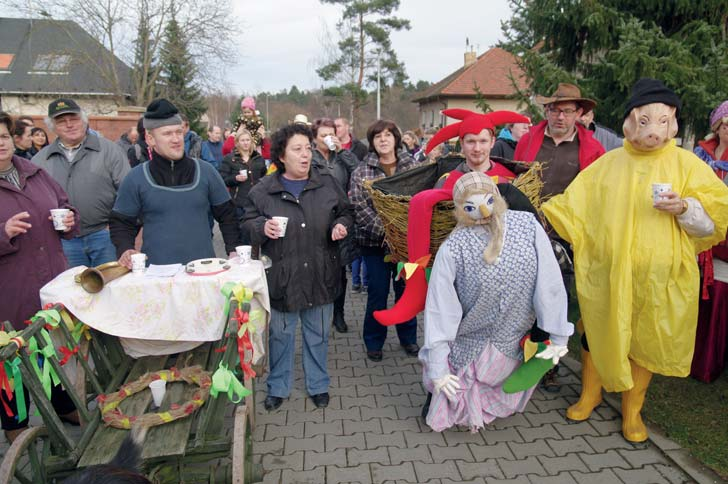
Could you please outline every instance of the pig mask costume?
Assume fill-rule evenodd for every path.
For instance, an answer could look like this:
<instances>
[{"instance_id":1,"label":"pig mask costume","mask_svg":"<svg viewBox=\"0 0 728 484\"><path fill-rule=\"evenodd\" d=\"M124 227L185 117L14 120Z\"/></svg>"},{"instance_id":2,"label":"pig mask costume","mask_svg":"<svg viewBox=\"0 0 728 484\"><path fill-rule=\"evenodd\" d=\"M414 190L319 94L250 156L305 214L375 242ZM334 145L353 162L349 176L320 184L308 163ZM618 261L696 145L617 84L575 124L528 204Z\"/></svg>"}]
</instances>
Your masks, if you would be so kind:
<instances>
[{"instance_id":1,"label":"pig mask costume","mask_svg":"<svg viewBox=\"0 0 728 484\"><path fill-rule=\"evenodd\" d=\"M582 391L580 400L566 411L571 420L586 420L602 399L601 388L622 393L623 435L628 441L639 442L648 439L647 431L640 414L652 373L682 377L689 375L694 346L699 302L699 273L695 255L724 239L728 222L728 189L713 173L709 166L688 151L677 147L674 140L681 103L676 94L658 80L642 79L635 84L624 115L625 146L608 152L577 177L563 194L556 196L542 206L544 213L556 231L573 245L578 298L584 325ZM653 202L651 185L670 183L673 190L662 194L659 201Z\"/></svg>"}]
</instances>

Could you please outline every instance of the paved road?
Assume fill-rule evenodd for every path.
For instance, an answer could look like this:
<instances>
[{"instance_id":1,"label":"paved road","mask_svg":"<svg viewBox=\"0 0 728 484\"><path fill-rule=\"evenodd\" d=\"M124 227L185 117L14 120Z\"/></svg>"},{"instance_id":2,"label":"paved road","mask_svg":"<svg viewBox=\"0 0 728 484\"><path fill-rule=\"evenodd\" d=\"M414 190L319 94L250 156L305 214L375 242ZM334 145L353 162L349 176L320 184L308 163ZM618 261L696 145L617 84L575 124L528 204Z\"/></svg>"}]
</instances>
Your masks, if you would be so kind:
<instances>
[{"instance_id":1,"label":"paved road","mask_svg":"<svg viewBox=\"0 0 728 484\"><path fill-rule=\"evenodd\" d=\"M409 358L399 346L394 330L390 330L383 361L375 364L367 359L361 338L361 324L367 295L349 293L346 316L351 331L346 334L331 333L329 361L331 403L327 409L317 410L306 396L300 354L300 335L298 343L294 392L277 411L267 413L262 406L266 388L263 380L258 383L256 428L254 434L254 453L265 469L264 483L296 483L462 483L680 483L694 481L653 444L632 445L622 438L620 415L603 403L588 422L570 423L565 418L565 409L578 398L579 379L568 367L562 367L560 393L552 394L537 390L524 413L496 421L481 432L473 433L463 429L437 433L430 430L419 415L426 395L421 384L421 368L416 358Z\"/></svg>"}]
</instances>

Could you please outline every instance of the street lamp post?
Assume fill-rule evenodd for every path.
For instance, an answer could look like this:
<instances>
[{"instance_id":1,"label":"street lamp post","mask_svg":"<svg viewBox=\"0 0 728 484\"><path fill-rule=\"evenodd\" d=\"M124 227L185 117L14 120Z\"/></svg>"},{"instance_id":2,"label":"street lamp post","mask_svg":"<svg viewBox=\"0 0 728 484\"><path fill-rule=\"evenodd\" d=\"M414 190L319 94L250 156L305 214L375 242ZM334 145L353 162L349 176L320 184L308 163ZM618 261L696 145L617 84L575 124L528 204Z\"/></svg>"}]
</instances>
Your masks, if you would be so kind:
<instances>
[{"instance_id":1,"label":"street lamp post","mask_svg":"<svg viewBox=\"0 0 728 484\"><path fill-rule=\"evenodd\" d=\"M381 73L381 51L379 48L377 51L377 107L376 111L377 115L377 119L381 119L381 92L380 94L381 88L381 83L380 79Z\"/></svg>"}]
</instances>

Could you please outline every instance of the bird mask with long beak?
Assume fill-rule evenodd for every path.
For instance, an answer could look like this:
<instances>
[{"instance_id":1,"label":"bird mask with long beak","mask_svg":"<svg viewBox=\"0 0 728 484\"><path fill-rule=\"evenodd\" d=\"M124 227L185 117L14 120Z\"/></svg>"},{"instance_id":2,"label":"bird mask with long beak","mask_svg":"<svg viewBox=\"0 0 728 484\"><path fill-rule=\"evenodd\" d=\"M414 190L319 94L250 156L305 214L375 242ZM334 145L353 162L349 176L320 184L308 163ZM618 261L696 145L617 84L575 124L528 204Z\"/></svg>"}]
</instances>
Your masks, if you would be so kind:
<instances>
[{"instance_id":1,"label":"bird mask with long beak","mask_svg":"<svg viewBox=\"0 0 728 484\"><path fill-rule=\"evenodd\" d=\"M455 216L459 226L485 225L489 228L492 238L491 242L485 250L483 256L486 263L491 264L495 262L502 251L504 232L504 216L507 206L496 185L490 177L482 173L476 172L470 172L462 176L456 183L453 189L453 199L455 206Z\"/></svg>"}]
</instances>

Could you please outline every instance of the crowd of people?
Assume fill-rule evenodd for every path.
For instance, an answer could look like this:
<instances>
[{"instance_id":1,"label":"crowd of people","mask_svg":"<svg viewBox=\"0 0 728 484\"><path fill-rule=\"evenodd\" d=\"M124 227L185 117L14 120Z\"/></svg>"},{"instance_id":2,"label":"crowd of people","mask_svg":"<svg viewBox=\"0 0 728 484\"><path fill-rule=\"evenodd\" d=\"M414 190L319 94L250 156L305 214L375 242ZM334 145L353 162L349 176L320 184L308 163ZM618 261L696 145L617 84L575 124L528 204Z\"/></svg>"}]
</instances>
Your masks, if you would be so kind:
<instances>
[{"instance_id":1,"label":"crowd of people","mask_svg":"<svg viewBox=\"0 0 728 484\"><path fill-rule=\"evenodd\" d=\"M205 140L190 129L189 120L166 98L153 101L138 122L113 143L90 128L87 115L73 98L52 101L44 121L54 140L31 118L0 113L0 286L4 295L0 316L18 329L39 307L38 289L68 267L95 266L115 260L131 269L131 256L142 251L151 264L182 263L215 256L212 227L216 222L230 258L238 245L253 245L273 263L266 269L271 309L266 409L274 412L292 392L296 329L300 320L306 390L317 408L329 405L327 363L330 329L347 333L344 309L351 270L351 292L367 294L362 336L367 359L382 362L388 329L374 314L387 308L390 290L398 302L407 287L385 238L384 226L365 184L448 156L460 156L463 161L432 188L455 202L458 226L435 256L425 307L425 347L418 347L417 316L409 314L394 325L403 353L423 360L423 381L430 394L422 414L435 431L462 423L476 429L495 418L523 410L534 388L507 395L501 387L524 358L519 342L527 335L547 348L536 355L557 365L542 380L546 390L558 390L557 364L574 326L567 319L567 297L575 283L584 319L584 394L569 416L583 421L601 399L601 387L625 392L630 418L625 438L644 441L638 413L651 372L686 376L685 360L696 378L710 382L722 372L728 355L728 248L725 241L728 204L728 135L728 100L710 114L711 133L692 154L673 146L680 100L658 80L636 85L625 113L625 140L593 120L596 103L572 84L560 84L550 96L536 96L546 118L535 125L518 113L483 115L453 109L460 123L440 129L402 131L393 121L379 119L366 129L366 141L357 139L347 118L309 120L303 114L269 135L251 97L243 98L240 116L229 131L210 125ZM539 198L544 201L545 220L512 184L517 175L502 160L544 163ZM679 337L681 360L670 365L643 355L646 347L665 360L673 346L654 348L643 341L664 336L654 323L666 318L688 326L667 326ZM644 203L636 191L655 183L672 183L661 195ZM64 230L55 230L47 214L54 208L69 208ZM61 391L53 401L63 418L78 420ZM1 407L2 425L9 439L28 422L12 422ZM623 373L604 370L616 352L625 357L617 363ZM666 168L642 168L644 161L658 155ZM701 294L691 285L699 275L695 249L700 247ZM609 216L636 231L616 236L616 226ZM617 352L611 341L619 331L601 323L602 319L622 330ZM619 273L620 292L605 290ZM652 122L668 131L643 133ZM658 252L645 232L656 240L667 239ZM627 313L612 305L618 292ZM622 336L633 330L632 349ZM705 350L692 359L694 343ZM667 107L665 112L646 109L656 104ZM459 154L447 142L457 137ZM605 199L621 211L606 210ZM276 217L287 217L285 228Z\"/></svg>"}]
</instances>

